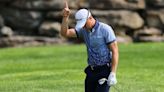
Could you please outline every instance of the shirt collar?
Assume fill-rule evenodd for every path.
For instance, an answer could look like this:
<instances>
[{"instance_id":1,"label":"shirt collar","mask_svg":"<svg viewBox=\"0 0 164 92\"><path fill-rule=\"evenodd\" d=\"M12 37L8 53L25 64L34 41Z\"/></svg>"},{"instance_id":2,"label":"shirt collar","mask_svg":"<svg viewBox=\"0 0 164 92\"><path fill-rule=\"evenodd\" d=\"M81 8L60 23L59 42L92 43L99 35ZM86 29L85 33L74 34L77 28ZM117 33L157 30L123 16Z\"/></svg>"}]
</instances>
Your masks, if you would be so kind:
<instances>
[{"instance_id":1,"label":"shirt collar","mask_svg":"<svg viewBox=\"0 0 164 92\"><path fill-rule=\"evenodd\" d=\"M96 22L93 28L92 27L92 32L93 32L98 29L99 25L99 21L97 19Z\"/></svg>"},{"instance_id":2,"label":"shirt collar","mask_svg":"<svg viewBox=\"0 0 164 92\"><path fill-rule=\"evenodd\" d=\"M96 23L93 28L96 29L97 29L99 25L99 21L97 20L96 19Z\"/></svg>"}]
</instances>

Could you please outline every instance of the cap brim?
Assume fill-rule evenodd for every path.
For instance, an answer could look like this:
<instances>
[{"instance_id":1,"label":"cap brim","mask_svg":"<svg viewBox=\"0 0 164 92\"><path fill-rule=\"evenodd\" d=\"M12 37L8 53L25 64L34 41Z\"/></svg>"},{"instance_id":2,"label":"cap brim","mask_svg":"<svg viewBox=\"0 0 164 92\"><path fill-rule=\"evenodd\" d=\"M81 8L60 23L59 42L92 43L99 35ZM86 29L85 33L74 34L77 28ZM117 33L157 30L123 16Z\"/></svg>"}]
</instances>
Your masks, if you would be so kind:
<instances>
[{"instance_id":1,"label":"cap brim","mask_svg":"<svg viewBox=\"0 0 164 92\"><path fill-rule=\"evenodd\" d=\"M77 21L77 23L75 27L76 30L80 30L81 29L85 26L86 20L87 19L82 19L84 20Z\"/></svg>"}]
</instances>

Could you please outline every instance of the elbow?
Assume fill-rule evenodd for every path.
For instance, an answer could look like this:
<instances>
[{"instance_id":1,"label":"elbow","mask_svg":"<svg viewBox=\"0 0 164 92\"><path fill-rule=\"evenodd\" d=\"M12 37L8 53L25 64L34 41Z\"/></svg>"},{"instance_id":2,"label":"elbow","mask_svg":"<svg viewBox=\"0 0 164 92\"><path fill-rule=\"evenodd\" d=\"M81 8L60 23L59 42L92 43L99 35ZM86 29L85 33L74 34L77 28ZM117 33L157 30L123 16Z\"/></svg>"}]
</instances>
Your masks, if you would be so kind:
<instances>
[{"instance_id":1,"label":"elbow","mask_svg":"<svg viewBox=\"0 0 164 92\"><path fill-rule=\"evenodd\" d=\"M60 32L60 35L65 38L67 38L67 34L65 33Z\"/></svg>"},{"instance_id":2,"label":"elbow","mask_svg":"<svg viewBox=\"0 0 164 92\"><path fill-rule=\"evenodd\" d=\"M61 36L66 38L67 37L66 34L60 33Z\"/></svg>"},{"instance_id":3,"label":"elbow","mask_svg":"<svg viewBox=\"0 0 164 92\"><path fill-rule=\"evenodd\" d=\"M116 57L119 57L119 55L118 51L114 51L113 53L112 51L112 55Z\"/></svg>"},{"instance_id":4,"label":"elbow","mask_svg":"<svg viewBox=\"0 0 164 92\"><path fill-rule=\"evenodd\" d=\"M117 56L118 58L119 54L119 51L118 46L114 46L111 50L113 55Z\"/></svg>"},{"instance_id":5,"label":"elbow","mask_svg":"<svg viewBox=\"0 0 164 92\"><path fill-rule=\"evenodd\" d=\"M117 56L119 56L119 52L117 47L116 49L113 50L112 53L113 54Z\"/></svg>"},{"instance_id":6,"label":"elbow","mask_svg":"<svg viewBox=\"0 0 164 92\"><path fill-rule=\"evenodd\" d=\"M60 34L62 37L66 37L66 33L64 29L62 27L60 33Z\"/></svg>"}]
</instances>

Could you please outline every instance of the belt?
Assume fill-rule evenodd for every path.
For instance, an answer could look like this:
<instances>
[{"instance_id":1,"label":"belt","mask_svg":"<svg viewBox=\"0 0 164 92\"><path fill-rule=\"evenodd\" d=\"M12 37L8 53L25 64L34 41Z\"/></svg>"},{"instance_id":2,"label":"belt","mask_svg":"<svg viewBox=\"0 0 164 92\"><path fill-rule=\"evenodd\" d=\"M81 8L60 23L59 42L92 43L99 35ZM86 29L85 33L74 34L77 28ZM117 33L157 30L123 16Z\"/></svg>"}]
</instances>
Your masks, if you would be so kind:
<instances>
[{"instance_id":1,"label":"belt","mask_svg":"<svg viewBox=\"0 0 164 92\"><path fill-rule=\"evenodd\" d=\"M93 70L101 69L105 67L111 67L111 64L109 63L106 64L97 66L93 66L89 65L90 69Z\"/></svg>"}]
</instances>

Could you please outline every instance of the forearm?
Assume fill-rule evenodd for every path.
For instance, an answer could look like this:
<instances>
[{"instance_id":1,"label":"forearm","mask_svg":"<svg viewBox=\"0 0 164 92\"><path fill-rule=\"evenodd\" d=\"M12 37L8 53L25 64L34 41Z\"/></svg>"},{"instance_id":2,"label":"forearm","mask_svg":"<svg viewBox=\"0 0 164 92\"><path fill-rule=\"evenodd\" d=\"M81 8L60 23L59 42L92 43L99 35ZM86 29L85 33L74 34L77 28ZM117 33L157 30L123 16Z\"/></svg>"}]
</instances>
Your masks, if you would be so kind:
<instances>
[{"instance_id":1,"label":"forearm","mask_svg":"<svg viewBox=\"0 0 164 92\"><path fill-rule=\"evenodd\" d=\"M118 64L118 59L119 57L118 50L117 50L113 52L112 55L112 70L111 71L115 73L116 73Z\"/></svg>"},{"instance_id":2,"label":"forearm","mask_svg":"<svg viewBox=\"0 0 164 92\"><path fill-rule=\"evenodd\" d=\"M67 32L68 28L68 21L69 17L65 17L63 16L61 28L61 31L60 32L62 36L66 37Z\"/></svg>"},{"instance_id":3,"label":"forearm","mask_svg":"<svg viewBox=\"0 0 164 92\"><path fill-rule=\"evenodd\" d=\"M110 86L112 86L116 84L117 83L116 74L118 63L118 56L119 58L118 50L116 44L113 46L111 47L113 47L112 50L112 69L108 77L107 85L108 84Z\"/></svg>"},{"instance_id":4,"label":"forearm","mask_svg":"<svg viewBox=\"0 0 164 92\"><path fill-rule=\"evenodd\" d=\"M116 41L114 42L110 45L110 48L112 52L112 65L111 69L113 69L111 71L115 73L116 73L119 60L119 54L117 42Z\"/></svg>"}]
</instances>

